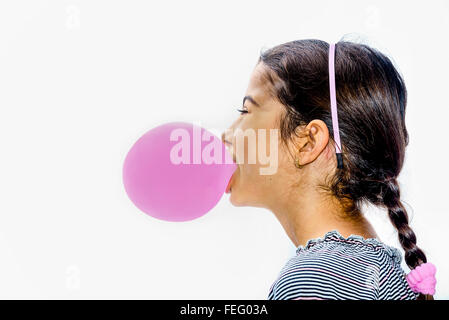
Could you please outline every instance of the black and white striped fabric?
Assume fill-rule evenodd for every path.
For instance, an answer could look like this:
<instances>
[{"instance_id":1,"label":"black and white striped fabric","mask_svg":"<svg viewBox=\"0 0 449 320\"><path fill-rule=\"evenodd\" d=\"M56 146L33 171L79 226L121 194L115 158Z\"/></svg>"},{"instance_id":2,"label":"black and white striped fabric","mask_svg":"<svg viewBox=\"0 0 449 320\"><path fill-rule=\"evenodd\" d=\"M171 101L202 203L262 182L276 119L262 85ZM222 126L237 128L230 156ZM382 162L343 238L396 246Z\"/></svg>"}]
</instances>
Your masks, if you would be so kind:
<instances>
[{"instance_id":1,"label":"black and white striped fabric","mask_svg":"<svg viewBox=\"0 0 449 320\"><path fill-rule=\"evenodd\" d=\"M309 240L305 246L299 246L296 251L296 255L287 261L269 291L268 300L301 300L321 299L402 300L415 300L419 295L411 290L405 278L406 274L401 266L402 256L400 251L373 238L365 239L357 234L345 238L336 230L328 232L323 238Z\"/></svg>"}]
</instances>

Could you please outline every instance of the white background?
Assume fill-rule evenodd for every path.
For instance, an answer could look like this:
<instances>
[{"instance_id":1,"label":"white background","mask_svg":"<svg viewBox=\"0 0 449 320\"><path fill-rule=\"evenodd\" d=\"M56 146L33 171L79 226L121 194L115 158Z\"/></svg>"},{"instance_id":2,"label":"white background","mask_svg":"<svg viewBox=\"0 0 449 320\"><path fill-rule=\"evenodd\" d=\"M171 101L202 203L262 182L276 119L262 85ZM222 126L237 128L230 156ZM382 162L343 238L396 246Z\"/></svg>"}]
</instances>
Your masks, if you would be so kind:
<instances>
[{"instance_id":1,"label":"white background","mask_svg":"<svg viewBox=\"0 0 449 320\"><path fill-rule=\"evenodd\" d=\"M294 253L294 247L271 212L262 209L232 207L226 194L214 209L199 219L183 223L173 223L157 220L139 211L126 196L121 179L123 160L130 147L144 132L162 123L178 120L194 122L210 129L225 130L235 119L261 48L297 39L316 38L330 42L354 34L391 57L404 76L408 90L407 123L410 139L405 166L400 178L402 197L406 203L418 241L430 261L437 265L437 299L449 299L449 261L447 255L447 234L449 230L448 164L449 79L449 5L447 1L249 1L77 1L73 0L33 1L2 0L0 4L0 298L77 299L81 298L168 299L266 299L269 288L283 265ZM383 210L367 210L383 242L397 246L396 234Z\"/></svg>"}]
</instances>

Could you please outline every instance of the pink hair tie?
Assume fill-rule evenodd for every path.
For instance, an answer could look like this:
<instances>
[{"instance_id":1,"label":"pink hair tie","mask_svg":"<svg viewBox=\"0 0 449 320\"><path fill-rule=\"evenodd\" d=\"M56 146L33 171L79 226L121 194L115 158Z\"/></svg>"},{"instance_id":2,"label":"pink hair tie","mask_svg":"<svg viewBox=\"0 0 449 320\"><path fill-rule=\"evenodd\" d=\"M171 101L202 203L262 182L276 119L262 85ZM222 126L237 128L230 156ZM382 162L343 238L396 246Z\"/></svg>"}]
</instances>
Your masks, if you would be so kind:
<instances>
[{"instance_id":1,"label":"pink hair tie","mask_svg":"<svg viewBox=\"0 0 449 320\"><path fill-rule=\"evenodd\" d=\"M436 267L431 263L425 263L418 266L409 273L407 274L406 279L413 292L418 292L424 294L434 295L435 293L436 277L435 279Z\"/></svg>"}]
</instances>

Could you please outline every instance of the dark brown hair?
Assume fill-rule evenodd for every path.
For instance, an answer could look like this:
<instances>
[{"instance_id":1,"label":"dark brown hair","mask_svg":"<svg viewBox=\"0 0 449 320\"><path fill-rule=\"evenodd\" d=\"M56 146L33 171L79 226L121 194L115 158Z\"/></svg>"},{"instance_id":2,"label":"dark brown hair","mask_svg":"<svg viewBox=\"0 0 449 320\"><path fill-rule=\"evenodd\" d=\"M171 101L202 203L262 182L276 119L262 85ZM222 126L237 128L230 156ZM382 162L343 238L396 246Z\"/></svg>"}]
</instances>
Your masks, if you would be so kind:
<instances>
[{"instance_id":1,"label":"dark brown hair","mask_svg":"<svg viewBox=\"0 0 449 320\"><path fill-rule=\"evenodd\" d=\"M359 210L362 203L367 202L386 208L391 221L397 230L400 243L405 252L405 261L411 270L427 260L424 252L417 246L415 234L409 225L408 214L400 199L400 190L397 178L402 168L409 139L405 123L405 114L407 99L406 87L402 77L388 57L370 46L348 41L339 41L335 47L335 75L338 116L343 159L343 170L336 170L335 175L329 178L329 185L323 186L339 199L351 205L346 209L349 215ZM330 105L328 59L329 43L320 40L308 39L288 42L261 52L258 62L268 67L265 75L272 85L272 95L286 107L286 112L280 123L280 130L282 141L288 141L298 126L305 125L316 118L325 122L332 138L333 134ZM418 299L433 299L433 297L420 295Z\"/></svg>"}]
</instances>

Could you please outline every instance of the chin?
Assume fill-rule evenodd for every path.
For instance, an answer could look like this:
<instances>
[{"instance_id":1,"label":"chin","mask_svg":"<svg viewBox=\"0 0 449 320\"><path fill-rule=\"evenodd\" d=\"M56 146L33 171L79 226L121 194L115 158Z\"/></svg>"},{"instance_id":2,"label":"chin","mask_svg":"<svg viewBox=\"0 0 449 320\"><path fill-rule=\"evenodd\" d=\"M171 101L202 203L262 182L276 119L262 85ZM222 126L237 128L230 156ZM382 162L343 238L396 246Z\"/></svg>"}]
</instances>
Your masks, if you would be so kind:
<instances>
[{"instance_id":1,"label":"chin","mask_svg":"<svg viewBox=\"0 0 449 320\"><path fill-rule=\"evenodd\" d=\"M236 202L236 197L234 196L232 192L231 193L229 199L230 203L235 206L239 206L239 202L237 200Z\"/></svg>"},{"instance_id":2,"label":"chin","mask_svg":"<svg viewBox=\"0 0 449 320\"><path fill-rule=\"evenodd\" d=\"M238 207L239 206L245 206L246 204L240 199L236 193L231 191L229 200L231 203L233 205Z\"/></svg>"},{"instance_id":3,"label":"chin","mask_svg":"<svg viewBox=\"0 0 449 320\"><path fill-rule=\"evenodd\" d=\"M257 202L253 201L256 199L251 199L247 197L244 197L246 196L238 193L239 192L231 191L229 200L233 206L240 207L248 206L251 207L257 207L259 206Z\"/></svg>"}]
</instances>

